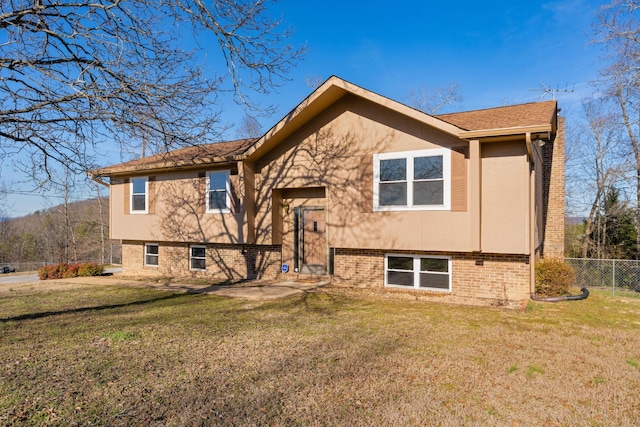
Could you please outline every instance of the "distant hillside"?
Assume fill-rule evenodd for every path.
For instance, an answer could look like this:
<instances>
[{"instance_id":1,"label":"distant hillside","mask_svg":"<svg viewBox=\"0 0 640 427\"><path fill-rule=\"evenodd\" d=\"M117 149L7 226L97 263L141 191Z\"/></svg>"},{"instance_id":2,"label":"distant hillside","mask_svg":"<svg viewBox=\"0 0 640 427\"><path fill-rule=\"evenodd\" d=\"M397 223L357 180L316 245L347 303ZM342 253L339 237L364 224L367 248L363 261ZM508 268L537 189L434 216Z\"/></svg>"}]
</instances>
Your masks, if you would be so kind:
<instances>
[{"instance_id":1,"label":"distant hillside","mask_svg":"<svg viewBox=\"0 0 640 427\"><path fill-rule=\"evenodd\" d=\"M566 216L565 219L565 226L578 225L583 223L586 219L586 218L579 216Z\"/></svg>"},{"instance_id":2,"label":"distant hillside","mask_svg":"<svg viewBox=\"0 0 640 427\"><path fill-rule=\"evenodd\" d=\"M9 264L23 270L33 268L19 268L31 264L85 261L89 260L101 262L109 262L112 251L112 243L108 238L109 198L95 198L88 200L69 202L17 218L3 219L0 223L0 265Z\"/></svg>"}]
</instances>

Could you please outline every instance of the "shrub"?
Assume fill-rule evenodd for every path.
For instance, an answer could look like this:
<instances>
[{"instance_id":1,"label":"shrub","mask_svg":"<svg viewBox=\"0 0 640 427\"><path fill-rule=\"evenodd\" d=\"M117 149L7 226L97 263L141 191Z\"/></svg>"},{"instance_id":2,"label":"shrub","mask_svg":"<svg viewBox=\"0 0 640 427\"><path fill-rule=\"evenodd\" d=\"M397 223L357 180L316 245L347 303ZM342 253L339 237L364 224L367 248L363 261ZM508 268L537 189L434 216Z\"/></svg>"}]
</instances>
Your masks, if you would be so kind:
<instances>
[{"instance_id":1,"label":"shrub","mask_svg":"<svg viewBox=\"0 0 640 427\"><path fill-rule=\"evenodd\" d=\"M79 265L78 273L77 275L82 277L91 276L98 276L104 274L104 266L96 263L91 263L87 262Z\"/></svg>"},{"instance_id":2,"label":"shrub","mask_svg":"<svg viewBox=\"0 0 640 427\"><path fill-rule=\"evenodd\" d=\"M48 266L43 266L38 269L38 276L40 280L47 280L48 278Z\"/></svg>"},{"instance_id":3,"label":"shrub","mask_svg":"<svg viewBox=\"0 0 640 427\"><path fill-rule=\"evenodd\" d=\"M536 264L536 293L545 296L559 296L567 294L569 290L576 282L574 271L572 267L559 260L553 259L548 260L542 260Z\"/></svg>"},{"instance_id":4,"label":"shrub","mask_svg":"<svg viewBox=\"0 0 640 427\"><path fill-rule=\"evenodd\" d=\"M60 263L56 265L49 265L41 267L38 271L39 278L42 280L53 279L60 279L67 276L65 274L69 267L69 264L65 263Z\"/></svg>"},{"instance_id":5,"label":"shrub","mask_svg":"<svg viewBox=\"0 0 640 427\"><path fill-rule=\"evenodd\" d=\"M68 278L83 276L95 276L102 275L104 271L104 266L94 263L86 262L81 264L73 264L61 263L54 265L43 266L38 271L38 275L41 280Z\"/></svg>"},{"instance_id":6,"label":"shrub","mask_svg":"<svg viewBox=\"0 0 640 427\"><path fill-rule=\"evenodd\" d=\"M79 264L70 264L72 265L67 265L66 269L62 272L62 278L73 278L78 276L78 274Z\"/></svg>"}]
</instances>

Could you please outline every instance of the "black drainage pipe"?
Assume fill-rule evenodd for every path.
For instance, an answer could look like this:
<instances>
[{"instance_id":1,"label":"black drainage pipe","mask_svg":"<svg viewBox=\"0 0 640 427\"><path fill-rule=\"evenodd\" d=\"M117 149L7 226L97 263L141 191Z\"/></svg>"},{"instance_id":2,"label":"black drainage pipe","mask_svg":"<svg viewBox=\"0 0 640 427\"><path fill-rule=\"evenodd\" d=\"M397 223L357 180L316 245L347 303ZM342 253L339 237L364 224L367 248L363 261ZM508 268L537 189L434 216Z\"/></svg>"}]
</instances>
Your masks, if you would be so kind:
<instances>
[{"instance_id":1,"label":"black drainage pipe","mask_svg":"<svg viewBox=\"0 0 640 427\"><path fill-rule=\"evenodd\" d=\"M589 292L587 287L581 288L582 294L578 295L563 296L553 297L540 297L535 295L535 292L531 294L531 300L537 301L548 302L555 302L568 301L581 300L585 299L589 296Z\"/></svg>"}]
</instances>

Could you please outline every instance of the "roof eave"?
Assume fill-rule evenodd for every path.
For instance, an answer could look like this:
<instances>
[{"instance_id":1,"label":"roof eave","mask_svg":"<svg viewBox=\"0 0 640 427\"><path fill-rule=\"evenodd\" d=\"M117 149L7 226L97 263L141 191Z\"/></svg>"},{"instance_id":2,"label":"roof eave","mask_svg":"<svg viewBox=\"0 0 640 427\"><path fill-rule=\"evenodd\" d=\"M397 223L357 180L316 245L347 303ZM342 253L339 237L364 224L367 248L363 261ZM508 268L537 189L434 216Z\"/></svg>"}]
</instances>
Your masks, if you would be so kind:
<instances>
[{"instance_id":1,"label":"roof eave","mask_svg":"<svg viewBox=\"0 0 640 427\"><path fill-rule=\"evenodd\" d=\"M552 133L554 130L552 124L548 124L505 128L487 129L466 131L462 131L458 134L460 138L469 140L474 139L480 139L515 135L536 134Z\"/></svg>"},{"instance_id":2,"label":"roof eave","mask_svg":"<svg viewBox=\"0 0 640 427\"><path fill-rule=\"evenodd\" d=\"M113 168L101 168L88 172L93 178L126 176L137 175L144 175L154 173L163 173L170 171L201 169L205 166L215 165L220 166L232 164L245 160L248 155L239 155L220 157L202 158L186 161L169 162L160 166L155 165L151 166L138 165L117 170L113 170Z\"/></svg>"}]
</instances>

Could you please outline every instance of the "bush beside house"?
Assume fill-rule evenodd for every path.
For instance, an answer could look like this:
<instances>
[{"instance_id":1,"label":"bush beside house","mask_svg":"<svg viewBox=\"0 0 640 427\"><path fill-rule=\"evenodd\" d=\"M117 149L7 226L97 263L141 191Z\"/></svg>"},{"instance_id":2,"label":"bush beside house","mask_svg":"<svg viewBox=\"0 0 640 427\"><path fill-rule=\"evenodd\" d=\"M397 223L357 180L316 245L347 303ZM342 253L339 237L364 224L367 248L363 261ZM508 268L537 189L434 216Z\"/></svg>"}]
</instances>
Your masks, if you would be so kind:
<instances>
[{"instance_id":1,"label":"bush beside house","mask_svg":"<svg viewBox=\"0 0 640 427\"><path fill-rule=\"evenodd\" d=\"M573 268L562 261L555 259L546 259L536 263L536 293L545 296L560 296L568 294L571 286L575 285L576 281L575 274Z\"/></svg>"}]
</instances>

